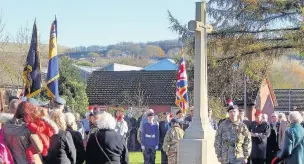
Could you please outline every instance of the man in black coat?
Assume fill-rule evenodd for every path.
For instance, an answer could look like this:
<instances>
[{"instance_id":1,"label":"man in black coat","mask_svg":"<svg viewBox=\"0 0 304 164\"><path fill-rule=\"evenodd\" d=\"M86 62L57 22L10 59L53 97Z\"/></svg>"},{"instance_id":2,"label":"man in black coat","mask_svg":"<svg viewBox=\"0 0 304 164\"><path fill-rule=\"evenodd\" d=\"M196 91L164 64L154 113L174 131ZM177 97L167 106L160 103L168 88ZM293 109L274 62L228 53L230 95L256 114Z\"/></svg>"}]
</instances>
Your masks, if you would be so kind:
<instances>
[{"instance_id":1,"label":"man in black coat","mask_svg":"<svg viewBox=\"0 0 304 164\"><path fill-rule=\"evenodd\" d=\"M128 125L127 142L128 150L133 151L137 150L136 149L136 135L137 129L136 131L137 122L135 118L133 117L132 113L128 113L128 115L129 116L125 117L125 121L126 121Z\"/></svg>"},{"instance_id":2,"label":"man in black coat","mask_svg":"<svg viewBox=\"0 0 304 164\"><path fill-rule=\"evenodd\" d=\"M162 113L162 117L160 118L159 127L159 148L161 148L161 164L168 164L168 160L167 157L166 152L164 152L162 148L163 146L164 139L167 132L170 127L170 113L164 113L166 112Z\"/></svg>"},{"instance_id":3,"label":"man in black coat","mask_svg":"<svg viewBox=\"0 0 304 164\"><path fill-rule=\"evenodd\" d=\"M275 156L276 158L277 153L279 149L278 144L278 140L277 136L278 128L277 130L278 124L278 118L277 114L273 113L271 116L270 129L271 130L270 135L267 140L267 148L266 159L266 163L271 163L271 161Z\"/></svg>"},{"instance_id":4,"label":"man in black coat","mask_svg":"<svg viewBox=\"0 0 304 164\"><path fill-rule=\"evenodd\" d=\"M268 123L262 121L262 114L260 110L256 110L258 111L255 114L255 120L252 124L251 127L252 145L251 157L252 161L253 164L264 164L264 163L266 159L266 155L267 139L270 135L270 131L271 131Z\"/></svg>"}]
</instances>

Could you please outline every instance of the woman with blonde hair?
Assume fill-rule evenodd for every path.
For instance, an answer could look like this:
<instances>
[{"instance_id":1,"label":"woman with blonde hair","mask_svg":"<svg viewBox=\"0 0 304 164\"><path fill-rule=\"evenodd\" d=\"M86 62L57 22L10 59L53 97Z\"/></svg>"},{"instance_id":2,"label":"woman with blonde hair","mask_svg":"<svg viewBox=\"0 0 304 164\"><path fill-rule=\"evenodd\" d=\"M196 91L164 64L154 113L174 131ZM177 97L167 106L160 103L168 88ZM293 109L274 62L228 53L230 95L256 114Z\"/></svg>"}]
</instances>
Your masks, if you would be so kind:
<instances>
[{"instance_id":1,"label":"woman with blonde hair","mask_svg":"<svg viewBox=\"0 0 304 164\"><path fill-rule=\"evenodd\" d=\"M67 127L64 114L58 111L56 111L51 115L51 119L55 122L58 127L59 131L58 134L53 135L51 138L50 146L48 154L46 158L46 164L75 164L76 162L76 151L71 133L67 131Z\"/></svg>"},{"instance_id":2,"label":"woman with blonde hair","mask_svg":"<svg viewBox=\"0 0 304 164\"><path fill-rule=\"evenodd\" d=\"M82 137L81 133L77 131L77 125L75 115L72 113L69 112L64 114L65 115L65 119L67 127L67 131L71 133L76 150L76 164L83 164L83 163L85 159L85 151Z\"/></svg>"},{"instance_id":3,"label":"woman with blonde hair","mask_svg":"<svg viewBox=\"0 0 304 164\"><path fill-rule=\"evenodd\" d=\"M283 148L277 157L276 157L272 160L271 164L276 164L284 160L286 160L286 164L304 164L304 130L302 126L299 124L301 123L303 119L301 115L298 111L291 111L289 115L290 127L286 129L284 141Z\"/></svg>"}]
</instances>

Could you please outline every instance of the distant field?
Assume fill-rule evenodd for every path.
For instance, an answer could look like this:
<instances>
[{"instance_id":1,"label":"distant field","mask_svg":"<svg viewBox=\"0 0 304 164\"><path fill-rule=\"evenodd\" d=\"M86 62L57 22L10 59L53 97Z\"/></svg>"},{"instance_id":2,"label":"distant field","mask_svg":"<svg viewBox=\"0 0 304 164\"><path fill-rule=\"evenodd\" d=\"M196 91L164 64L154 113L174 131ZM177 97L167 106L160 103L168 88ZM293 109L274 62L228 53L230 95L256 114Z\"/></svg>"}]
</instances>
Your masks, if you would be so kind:
<instances>
[{"instance_id":1,"label":"distant field","mask_svg":"<svg viewBox=\"0 0 304 164\"><path fill-rule=\"evenodd\" d=\"M143 154L142 152L130 152L129 155L129 160L130 164L142 164L144 163ZM157 151L156 154L156 159L155 163L158 164L162 163L161 162L161 156L160 151Z\"/></svg>"},{"instance_id":2,"label":"distant field","mask_svg":"<svg viewBox=\"0 0 304 164\"><path fill-rule=\"evenodd\" d=\"M0 86L3 85L22 85L23 81L22 80L22 72L23 68L29 48L29 45L25 44L5 43L0 43L0 75L1 73L0 82ZM40 45L40 55L41 65L42 69L47 67L48 63L48 44L44 44ZM66 51L69 47L60 46L59 44L58 49L58 53L62 53ZM1 46L4 45L3 47Z\"/></svg>"}]
</instances>

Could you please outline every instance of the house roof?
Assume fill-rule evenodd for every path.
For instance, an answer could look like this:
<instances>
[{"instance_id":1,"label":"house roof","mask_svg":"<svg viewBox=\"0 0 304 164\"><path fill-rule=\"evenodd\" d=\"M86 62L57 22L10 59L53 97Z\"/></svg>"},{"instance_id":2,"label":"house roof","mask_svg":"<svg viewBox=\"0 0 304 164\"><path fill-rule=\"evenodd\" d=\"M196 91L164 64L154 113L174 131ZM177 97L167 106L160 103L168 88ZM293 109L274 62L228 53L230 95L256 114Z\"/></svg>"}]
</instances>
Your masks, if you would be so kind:
<instances>
[{"instance_id":1,"label":"house roof","mask_svg":"<svg viewBox=\"0 0 304 164\"><path fill-rule=\"evenodd\" d=\"M78 68L78 69L88 73L92 73L92 72L101 68L103 67L95 67L85 66L81 66L74 64L72 65L77 68Z\"/></svg>"},{"instance_id":2,"label":"house roof","mask_svg":"<svg viewBox=\"0 0 304 164\"><path fill-rule=\"evenodd\" d=\"M175 92L177 71L173 71L169 70L170 71L94 71L87 82L87 93L89 100L89 105L106 105L119 104L126 103L126 99L136 101L136 96L143 95L142 97L148 100L147 104L164 105L173 105L175 102Z\"/></svg>"},{"instance_id":3,"label":"house roof","mask_svg":"<svg viewBox=\"0 0 304 164\"><path fill-rule=\"evenodd\" d=\"M173 70L151 71L147 71L142 70L138 71L94 71L87 82L87 93L89 100L89 105L109 105L125 103L126 96L133 98L137 96L140 89L144 93L144 97L148 98L148 104L167 105L174 105L175 103L176 79L177 71ZM254 105L260 88L261 84L256 84L253 86L258 86L260 87L255 87L251 86L252 89L247 91L247 105ZM238 94L233 98L234 103L238 105L244 105L243 94L243 89L241 86L238 90ZM209 91L209 95L217 96L217 94ZM189 91L193 91L193 88L189 88ZM252 83L247 85L253 85Z\"/></svg>"},{"instance_id":4,"label":"house roof","mask_svg":"<svg viewBox=\"0 0 304 164\"><path fill-rule=\"evenodd\" d=\"M99 68L98 71L102 71L102 70L104 71L108 69L109 68L113 67L114 70L112 71L126 71L137 70L141 70L144 68L135 66L121 64L115 63L111 63L107 65L102 68Z\"/></svg>"},{"instance_id":5,"label":"house roof","mask_svg":"<svg viewBox=\"0 0 304 164\"><path fill-rule=\"evenodd\" d=\"M275 107L275 111L288 111L293 110L294 107L296 107L296 110L303 111L304 111L304 89L275 89L274 92L279 106Z\"/></svg>"},{"instance_id":6,"label":"house roof","mask_svg":"<svg viewBox=\"0 0 304 164\"><path fill-rule=\"evenodd\" d=\"M144 68L144 70L177 70L178 68L177 64L173 61L175 60L169 59L165 59L161 60Z\"/></svg>"}]
</instances>

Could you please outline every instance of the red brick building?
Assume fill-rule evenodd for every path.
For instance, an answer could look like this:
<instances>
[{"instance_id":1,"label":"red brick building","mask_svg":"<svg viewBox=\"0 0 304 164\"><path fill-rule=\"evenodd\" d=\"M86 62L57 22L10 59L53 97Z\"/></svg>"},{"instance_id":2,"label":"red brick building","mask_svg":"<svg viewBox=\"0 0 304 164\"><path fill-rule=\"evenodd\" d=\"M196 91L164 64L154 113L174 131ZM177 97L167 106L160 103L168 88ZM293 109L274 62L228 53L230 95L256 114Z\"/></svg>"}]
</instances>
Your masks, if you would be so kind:
<instances>
[{"instance_id":1,"label":"red brick building","mask_svg":"<svg viewBox=\"0 0 304 164\"><path fill-rule=\"evenodd\" d=\"M127 107L132 106L138 107L139 106L145 106L148 108L152 108L156 113L163 112L167 112L174 111L178 109L175 104L175 91L176 83L177 71L173 70L174 71L169 70L165 71L94 71L90 77L87 82L87 88L86 92L89 99L89 105L103 105L112 106L119 105Z\"/></svg>"},{"instance_id":2,"label":"red brick building","mask_svg":"<svg viewBox=\"0 0 304 164\"><path fill-rule=\"evenodd\" d=\"M94 71L87 82L87 93L90 105L99 105L114 106L119 105L127 108L131 106L135 107L142 106L154 109L156 113L163 112L174 112L180 109L175 104L175 95L177 71L166 71ZM270 114L274 112L274 108L277 104L273 89L270 83L269 79L264 79L261 84L254 84L259 87L251 87L252 91L248 91L247 96L247 106L246 115L251 121L256 110L259 109L264 113ZM242 88L239 88L239 95L234 95L240 99L235 98L233 101L242 109L244 105Z\"/></svg>"}]
</instances>

